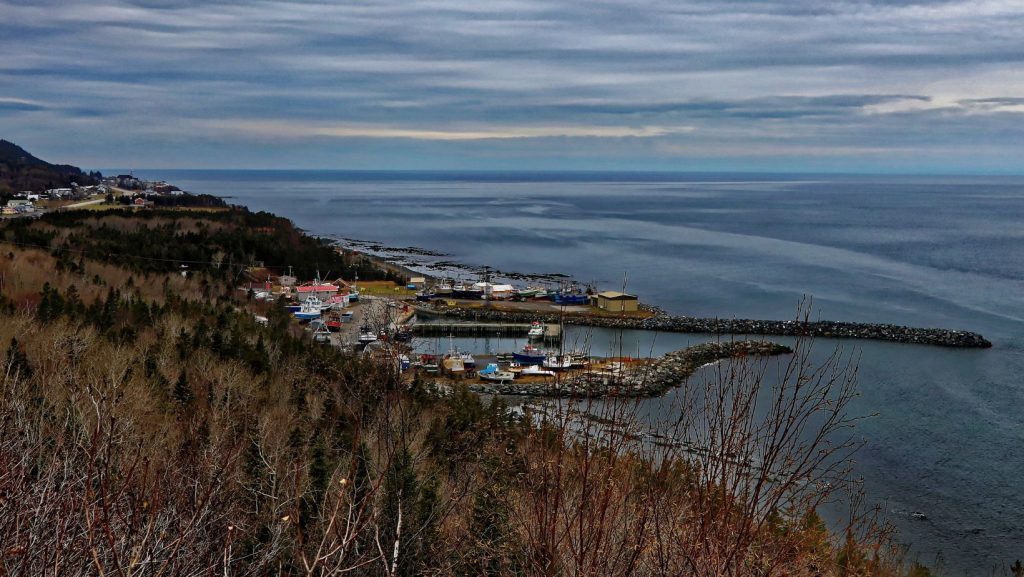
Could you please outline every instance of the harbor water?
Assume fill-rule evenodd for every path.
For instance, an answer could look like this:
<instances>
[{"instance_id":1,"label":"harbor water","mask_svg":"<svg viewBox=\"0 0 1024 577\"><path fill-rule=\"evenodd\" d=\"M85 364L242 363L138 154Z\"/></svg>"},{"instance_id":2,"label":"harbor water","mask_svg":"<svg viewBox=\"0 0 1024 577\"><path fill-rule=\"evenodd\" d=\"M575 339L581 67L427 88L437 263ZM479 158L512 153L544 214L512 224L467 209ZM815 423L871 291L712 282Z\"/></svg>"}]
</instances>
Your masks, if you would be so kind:
<instances>
[{"instance_id":1,"label":"harbor water","mask_svg":"<svg viewBox=\"0 0 1024 577\"><path fill-rule=\"evenodd\" d=\"M310 233L374 241L393 247L420 247L446 255L421 257L419 264L452 261L526 273L563 273L604 288L631 292L673 314L790 320L804 295L813 297L813 316L827 319L960 329L979 332L994 343L992 349L955 349L863 341L817 341L826 352L839 345L860 354L859 390L854 410L868 417L858 429L867 442L854 467L872 501L883 505L913 553L931 565L939 555L952 574L986 575L994 565L1024 558L1024 222L1024 178L770 175L368 173L320 171L153 171L135 171L145 178L164 179L190 191L231 197L228 201L285 216ZM585 336L595 354L620 350L655 355L708 340L709 336L596 330ZM467 337L456 343L478 354L512 347ZM671 405L671 396L644 401L651 415ZM908 511L923 511L927 519L913 519ZM565 339L583 338L571 327Z\"/></svg>"}]
</instances>

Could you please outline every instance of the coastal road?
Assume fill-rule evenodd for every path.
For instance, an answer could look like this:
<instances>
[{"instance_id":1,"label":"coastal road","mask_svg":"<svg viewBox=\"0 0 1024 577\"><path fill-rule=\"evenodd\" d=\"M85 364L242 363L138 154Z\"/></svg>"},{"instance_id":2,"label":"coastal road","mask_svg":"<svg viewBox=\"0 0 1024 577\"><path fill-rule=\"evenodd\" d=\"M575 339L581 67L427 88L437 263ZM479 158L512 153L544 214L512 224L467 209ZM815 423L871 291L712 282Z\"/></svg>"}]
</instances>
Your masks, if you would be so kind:
<instances>
[{"instance_id":1,"label":"coastal road","mask_svg":"<svg viewBox=\"0 0 1024 577\"><path fill-rule=\"evenodd\" d=\"M106 198L97 199L75 203L61 207L57 210L63 210L79 208L87 206L99 204L104 202Z\"/></svg>"}]
</instances>

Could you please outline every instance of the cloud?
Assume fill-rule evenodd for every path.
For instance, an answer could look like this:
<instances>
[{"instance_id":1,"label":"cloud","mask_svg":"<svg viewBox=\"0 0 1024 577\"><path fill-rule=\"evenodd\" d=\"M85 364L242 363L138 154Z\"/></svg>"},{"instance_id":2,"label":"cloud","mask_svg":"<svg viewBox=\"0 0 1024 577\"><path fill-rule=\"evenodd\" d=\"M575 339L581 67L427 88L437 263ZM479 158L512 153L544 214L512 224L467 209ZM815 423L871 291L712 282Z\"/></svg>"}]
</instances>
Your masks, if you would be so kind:
<instances>
[{"instance_id":1,"label":"cloud","mask_svg":"<svg viewBox=\"0 0 1024 577\"><path fill-rule=\"evenodd\" d=\"M591 160L598 169L610 158L627 159L639 168L672 167L681 158L702 152L735 161L739 169L750 155L769 151L796 169L809 154L876 163L881 149L917 167L915 159L956 158L959 165L984 165L1023 154L1024 59L1019 30L1024 28L1024 5L996 0L841 0L825 3L802 0L669 0L572 2L568 0L386 0L332 3L315 0L41 0L30 3L0 0L0 86L5 138L33 141L45 153L72 161L88 141L90 153L110 164L202 163L212 156L182 144L192 138L222 151L217 157L233 165L265 164L250 140L256 136L270 158L285 158L269 136L287 136L288 145L333 146L332 163L364 162L371 147L382 165L451 158L452 142L476 143L470 157L483 166L514 157L526 167L561 156ZM538 147L538 140L572 138L573 150ZM393 141L416 142L415 149L386 146ZM350 143L374 141L357 154Z\"/></svg>"},{"instance_id":2,"label":"cloud","mask_svg":"<svg viewBox=\"0 0 1024 577\"><path fill-rule=\"evenodd\" d=\"M218 130L271 138L310 138L315 137L404 139L434 141L467 141L501 139L567 138L647 138L692 132L692 127L659 127L647 126L639 127L617 126L530 126L482 127L467 129L415 129L391 126L307 124L272 120L243 120L239 121L213 121L205 124Z\"/></svg>"}]
</instances>

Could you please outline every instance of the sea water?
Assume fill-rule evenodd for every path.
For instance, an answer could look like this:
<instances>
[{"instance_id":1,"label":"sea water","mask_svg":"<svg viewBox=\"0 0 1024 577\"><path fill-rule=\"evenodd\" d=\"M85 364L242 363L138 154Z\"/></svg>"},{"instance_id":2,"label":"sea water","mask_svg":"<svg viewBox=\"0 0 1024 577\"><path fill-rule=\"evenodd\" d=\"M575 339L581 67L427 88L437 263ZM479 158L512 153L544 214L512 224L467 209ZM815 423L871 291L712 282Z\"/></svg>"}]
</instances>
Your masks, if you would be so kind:
<instances>
[{"instance_id":1,"label":"sea water","mask_svg":"<svg viewBox=\"0 0 1024 577\"><path fill-rule=\"evenodd\" d=\"M868 417L857 428L868 444L856 455L855 474L862 478L870 501L881 504L900 531L900 537L923 562L934 563L939 555L954 573L987 574L992 566L1024 556L1024 178L697 174L351 172L331 171L153 171L138 171L143 178L165 179L189 191L232 197L228 201L288 217L310 233L375 241L395 247L415 246L445 253L448 260L528 273L563 273L606 289L625 290L674 314L790 320L803 297L813 297L812 316L826 319L962 329L979 332L995 344L990 350L960 350L864 341L817 341L825 353L837 345L860 355L859 391L853 410ZM605 342L622 350L658 354L707 340L703 335L595 332L587 336L596 355ZM645 401L652 415L671 406L673 394ZM496 346L467 339L457 343L464 348ZM928 519L912 519L910 511L924 512Z\"/></svg>"}]
</instances>

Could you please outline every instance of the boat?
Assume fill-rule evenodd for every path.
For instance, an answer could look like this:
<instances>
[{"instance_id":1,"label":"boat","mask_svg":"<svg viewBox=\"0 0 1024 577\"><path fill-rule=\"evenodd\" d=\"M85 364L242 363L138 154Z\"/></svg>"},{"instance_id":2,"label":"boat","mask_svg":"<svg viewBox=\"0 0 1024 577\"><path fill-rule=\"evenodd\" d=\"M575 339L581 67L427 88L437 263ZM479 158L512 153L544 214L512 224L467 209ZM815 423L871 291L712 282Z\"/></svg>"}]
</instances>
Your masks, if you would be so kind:
<instances>
[{"instance_id":1,"label":"boat","mask_svg":"<svg viewBox=\"0 0 1024 577\"><path fill-rule=\"evenodd\" d=\"M560 305L587 305L590 301L590 296L579 289L575 283L563 283L560 290L550 293L550 297L553 302Z\"/></svg>"},{"instance_id":2,"label":"boat","mask_svg":"<svg viewBox=\"0 0 1024 577\"><path fill-rule=\"evenodd\" d=\"M475 370L476 366L475 357L474 359L473 355L467 352L459 353L462 359L464 367L468 370Z\"/></svg>"},{"instance_id":3,"label":"boat","mask_svg":"<svg viewBox=\"0 0 1024 577\"><path fill-rule=\"evenodd\" d=\"M409 370L411 363L409 357L403 354L398 357L399 370L403 372Z\"/></svg>"},{"instance_id":4,"label":"boat","mask_svg":"<svg viewBox=\"0 0 1024 577\"><path fill-rule=\"evenodd\" d=\"M441 364L448 372L462 372L466 371L461 355L452 356L450 355L446 355Z\"/></svg>"},{"instance_id":5,"label":"boat","mask_svg":"<svg viewBox=\"0 0 1024 577\"><path fill-rule=\"evenodd\" d=\"M321 343L329 344L331 342L331 338L329 330L326 324L320 322L317 326L313 333L313 338L314 342Z\"/></svg>"},{"instance_id":6,"label":"boat","mask_svg":"<svg viewBox=\"0 0 1024 577\"><path fill-rule=\"evenodd\" d=\"M433 300L437 298L437 294L433 292L429 292L424 290L416 293L416 300L419 302L428 302Z\"/></svg>"},{"instance_id":7,"label":"boat","mask_svg":"<svg viewBox=\"0 0 1024 577\"><path fill-rule=\"evenodd\" d=\"M369 326L363 325L365 326L360 327L360 332L358 338L359 342L364 345L373 342L377 340L377 334L373 332Z\"/></svg>"},{"instance_id":8,"label":"boat","mask_svg":"<svg viewBox=\"0 0 1024 577\"><path fill-rule=\"evenodd\" d=\"M302 304L300 308L297 312L293 313L296 319L305 320L319 319L321 316L323 308L322 303L318 297L314 296L309 296Z\"/></svg>"},{"instance_id":9,"label":"boat","mask_svg":"<svg viewBox=\"0 0 1024 577\"><path fill-rule=\"evenodd\" d=\"M538 365L530 365L522 368L520 372L521 376L555 376L554 371L543 369Z\"/></svg>"},{"instance_id":10,"label":"boat","mask_svg":"<svg viewBox=\"0 0 1024 577\"><path fill-rule=\"evenodd\" d=\"M498 382L506 382L514 380L515 376L514 372L500 370L497 364L491 363L484 369L478 372L478 375L481 379Z\"/></svg>"},{"instance_id":11,"label":"boat","mask_svg":"<svg viewBox=\"0 0 1024 577\"><path fill-rule=\"evenodd\" d=\"M534 321L531 326L529 330L527 335L530 340L541 339L545 336L545 326L538 321Z\"/></svg>"},{"instance_id":12,"label":"boat","mask_svg":"<svg viewBox=\"0 0 1024 577\"><path fill-rule=\"evenodd\" d=\"M353 311L345 311L341 313L340 318L342 322L350 322L354 319L354 315Z\"/></svg>"},{"instance_id":13,"label":"boat","mask_svg":"<svg viewBox=\"0 0 1024 577\"><path fill-rule=\"evenodd\" d=\"M407 326L403 326L398 329L393 337L395 341L400 342L408 342L412 340L413 336L412 330Z\"/></svg>"},{"instance_id":14,"label":"boat","mask_svg":"<svg viewBox=\"0 0 1024 577\"><path fill-rule=\"evenodd\" d=\"M452 295L453 288L450 279L443 279L438 285L434 287L433 292L436 296L443 297L447 297Z\"/></svg>"},{"instance_id":15,"label":"boat","mask_svg":"<svg viewBox=\"0 0 1024 577\"><path fill-rule=\"evenodd\" d=\"M484 294L483 290L472 285L460 284L453 287L452 288L451 296L456 299L479 300L483 298Z\"/></svg>"},{"instance_id":16,"label":"boat","mask_svg":"<svg viewBox=\"0 0 1024 577\"><path fill-rule=\"evenodd\" d=\"M531 345L527 344L519 351L513 353L513 360L521 364L534 364L538 365L543 364L547 356L546 352Z\"/></svg>"},{"instance_id":17,"label":"boat","mask_svg":"<svg viewBox=\"0 0 1024 577\"><path fill-rule=\"evenodd\" d=\"M590 297L585 294L563 291L551 294L551 299L555 304L564 305L587 305L590 301Z\"/></svg>"},{"instance_id":18,"label":"boat","mask_svg":"<svg viewBox=\"0 0 1024 577\"><path fill-rule=\"evenodd\" d=\"M543 363L544 369L559 370L565 370L572 367L572 360L570 356L566 355L555 355L553 354L546 357Z\"/></svg>"}]
</instances>

